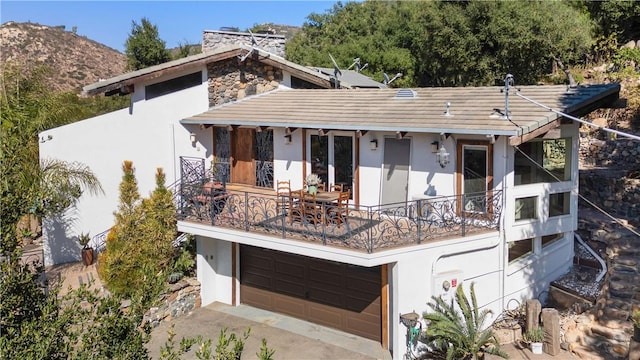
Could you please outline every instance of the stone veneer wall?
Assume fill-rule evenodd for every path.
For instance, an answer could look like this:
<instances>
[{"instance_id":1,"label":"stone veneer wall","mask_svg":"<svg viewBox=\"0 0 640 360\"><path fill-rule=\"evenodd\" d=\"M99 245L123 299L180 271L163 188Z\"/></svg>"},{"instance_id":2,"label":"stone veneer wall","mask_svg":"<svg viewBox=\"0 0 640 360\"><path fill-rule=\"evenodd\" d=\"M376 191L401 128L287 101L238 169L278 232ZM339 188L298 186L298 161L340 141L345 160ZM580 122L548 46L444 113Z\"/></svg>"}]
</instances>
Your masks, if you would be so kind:
<instances>
[{"instance_id":1,"label":"stone veneer wall","mask_svg":"<svg viewBox=\"0 0 640 360\"><path fill-rule=\"evenodd\" d=\"M282 70L248 58L243 63L239 64L237 59L232 59L207 64L209 96L209 106L211 107L240 99L252 95L264 93L278 88L279 85L283 78Z\"/></svg>"},{"instance_id":2,"label":"stone veneer wall","mask_svg":"<svg viewBox=\"0 0 640 360\"><path fill-rule=\"evenodd\" d=\"M205 30L203 34L202 51L203 53L212 50L221 45L230 45L238 43L243 43L250 46L251 44L251 34L241 32L219 31ZM258 43L260 48L266 51L284 58L285 56L285 36L269 34L253 34Z\"/></svg>"},{"instance_id":3,"label":"stone veneer wall","mask_svg":"<svg viewBox=\"0 0 640 360\"><path fill-rule=\"evenodd\" d=\"M189 314L193 309L201 307L200 284L195 278L185 278L170 286L168 292L161 296L162 304L159 306L151 308L144 316L144 321L148 321L155 329L162 321Z\"/></svg>"}]
</instances>

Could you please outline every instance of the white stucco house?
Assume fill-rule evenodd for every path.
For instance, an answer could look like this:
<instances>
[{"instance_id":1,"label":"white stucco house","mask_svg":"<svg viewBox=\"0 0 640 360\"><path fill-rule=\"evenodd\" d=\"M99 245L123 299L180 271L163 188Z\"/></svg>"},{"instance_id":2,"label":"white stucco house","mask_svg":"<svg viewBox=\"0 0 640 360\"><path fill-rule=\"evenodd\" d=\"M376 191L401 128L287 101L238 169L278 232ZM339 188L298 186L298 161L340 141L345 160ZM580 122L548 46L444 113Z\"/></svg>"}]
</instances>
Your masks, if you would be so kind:
<instances>
[{"instance_id":1,"label":"white stucco house","mask_svg":"<svg viewBox=\"0 0 640 360\"><path fill-rule=\"evenodd\" d=\"M61 219L49 219L44 223L46 262L50 264L74 260L79 254L73 238L82 232L100 233L112 227L123 160L133 160L142 195L153 190L155 168L162 167L177 194L178 230L197 236L197 276L202 285L202 305L219 302L236 305L241 303L286 314L377 341L399 359L405 351L405 328L399 323L399 314L425 311L431 296L450 296L460 284L475 282L479 305L500 313L511 299L539 298L551 282L572 267L573 234L577 227L578 164L578 124L516 96L518 92L560 111L579 116L617 100L620 88L616 83L575 87L553 86L387 89L361 89L257 48L232 45L89 85L83 90L89 95L124 92L133 94L129 108L42 132L41 156L86 163L98 175L107 195L81 198L71 227ZM304 189L304 178L313 171L327 184L340 184L351 195L343 221L292 219L296 205L276 193L278 181L290 181L291 190ZM336 203L318 201L320 214L330 214ZM222 196L207 194L209 182L220 182Z\"/></svg>"}]
</instances>

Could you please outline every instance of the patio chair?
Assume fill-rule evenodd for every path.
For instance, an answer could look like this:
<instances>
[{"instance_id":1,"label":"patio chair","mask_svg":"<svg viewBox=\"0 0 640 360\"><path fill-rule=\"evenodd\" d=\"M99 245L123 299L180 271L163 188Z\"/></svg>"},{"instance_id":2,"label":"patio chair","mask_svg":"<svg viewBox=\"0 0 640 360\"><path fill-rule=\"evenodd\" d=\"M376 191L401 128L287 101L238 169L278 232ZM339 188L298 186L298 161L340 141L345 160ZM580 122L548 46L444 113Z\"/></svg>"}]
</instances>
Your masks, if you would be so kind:
<instances>
[{"instance_id":1,"label":"patio chair","mask_svg":"<svg viewBox=\"0 0 640 360\"><path fill-rule=\"evenodd\" d=\"M342 192L344 191L343 186L343 184L331 184L329 188L329 191L336 192Z\"/></svg>"},{"instance_id":2,"label":"patio chair","mask_svg":"<svg viewBox=\"0 0 640 360\"><path fill-rule=\"evenodd\" d=\"M350 190L340 193L338 200L335 206L328 209L327 214L327 219L329 223L336 224L339 226L347 223L348 216L349 210L348 204L350 199L351 194Z\"/></svg>"},{"instance_id":3,"label":"patio chair","mask_svg":"<svg viewBox=\"0 0 640 360\"><path fill-rule=\"evenodd\" d=\"M286 216L290 210L290 192L291 194L290 180L283 180L277 181L276 194L277 194L276 205L276 214L278 215L282 214Z\"/></svg>"},{"instance_id":4,"label":"patio chair","mask_svg":"<svg viewBox=\"0 0 640 360\"><path fill-rule=\"evenodd\" d=\"M288 212L290 224L293 224L293 220L303 222L304 218L304 211L301 204L302 204L301 200L303 196L303 190L295 190L289 192L289 197L288 201L289 207Z\"/></svg>"},{"instance_id":5,"label":"patio chair","mask_svg":"<svg viewBox=\"0 0 640 360\"><path fill-rule=\"evenodd\" d=\"M316 195L302 192L301 206L304 218L307 222L312 223L315 225L322 221L322 208L316 200Z\"/></svg>"}]
</instances>

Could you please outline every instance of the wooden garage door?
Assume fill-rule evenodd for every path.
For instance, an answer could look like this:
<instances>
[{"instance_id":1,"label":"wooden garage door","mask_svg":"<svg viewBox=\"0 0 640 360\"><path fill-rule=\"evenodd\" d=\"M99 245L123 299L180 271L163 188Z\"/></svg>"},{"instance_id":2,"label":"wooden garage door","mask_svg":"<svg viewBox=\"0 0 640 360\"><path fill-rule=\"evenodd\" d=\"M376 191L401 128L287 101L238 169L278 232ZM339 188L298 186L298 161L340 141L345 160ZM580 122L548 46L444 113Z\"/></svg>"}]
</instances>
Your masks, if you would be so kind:
<instances>
[{"instance_id":1,"label":"wooden garage door","mask_svg":"<svg viewBox=\"0 0 640 360\"><path fill-rule=\"evenodd\" d=\"M368 268L350 265L248 246L241 244L240 255L241 274L240 299L242 303L267 310L285 314L311 322L331 327L381 342L381 267Z\"/></svg>"}]
</instances>

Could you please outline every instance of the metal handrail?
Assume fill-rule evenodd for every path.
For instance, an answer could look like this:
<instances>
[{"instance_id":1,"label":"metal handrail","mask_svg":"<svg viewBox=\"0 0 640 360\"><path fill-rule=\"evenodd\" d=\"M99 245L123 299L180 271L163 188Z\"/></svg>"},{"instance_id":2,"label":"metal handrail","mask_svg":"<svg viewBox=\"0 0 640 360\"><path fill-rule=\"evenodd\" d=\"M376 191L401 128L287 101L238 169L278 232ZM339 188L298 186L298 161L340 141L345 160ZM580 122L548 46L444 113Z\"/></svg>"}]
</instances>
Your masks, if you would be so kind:
<instances>
[{"instance_id":1,"label":"metal handrail","mask_svg":"<svg viewBox=\"0 0 640 360\"><path fill-rule=\"evenodd\" d=\"M502 190L497 190L480 193L438 197L372 206L350 205L347 219L331 218L332 214L336 214L336 206L331 204L322 204L322 214L326 214L321 221L305 217L289 198L248 191L228 191L224 189L215 194L206 193L202 185L206 180L195 183L183 184L177 218L181 220L206 223L213 226L235 229L248 232L258 232L287 239L305 240L327 245L333 245L362 250L371 253L377 250L420 243L425 241L452 236L464 236L488 229L499 230L502 207ZM294 222L292 218L302 219ZM287 209L285 214L283 207Z\"/></svg>"}]
</instances>

